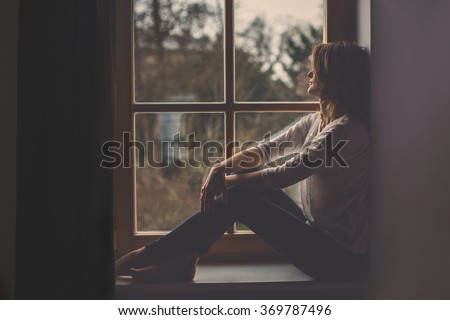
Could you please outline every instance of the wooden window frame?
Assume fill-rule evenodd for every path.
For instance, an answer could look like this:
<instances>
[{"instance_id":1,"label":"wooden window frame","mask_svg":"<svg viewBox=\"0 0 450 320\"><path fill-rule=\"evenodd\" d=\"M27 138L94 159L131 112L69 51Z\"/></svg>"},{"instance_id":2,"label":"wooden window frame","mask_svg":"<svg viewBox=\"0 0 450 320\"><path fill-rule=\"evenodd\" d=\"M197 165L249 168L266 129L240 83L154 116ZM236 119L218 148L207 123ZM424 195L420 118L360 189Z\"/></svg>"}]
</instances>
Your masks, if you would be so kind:
<instances>
[{"instance_id":1,"label":"wooden window frame","mask_svg":"<svg viewBox=\"0 0 450 320\"><path fill-rule=\"evenodd\" d=\"M234 101L234 45L232 32L226 32L225 39L225 57L226 69L225 84L226 90L224 103L204 103L193 105L170 103L159 104L155 103L148 104L134 102L133 67L133 0L120 0L117 6L117 40L118 48L117 71L117 83L116 140L121 142L123 132L133 132L133 113L140 112L221 112L225 113L226 141L234 141L234 112L257 111L273 112L294 111L312 111L318 109L318 102L290 102L260 103L238 102ZM161 234L144 235L134 236L134 169L119 167L114 171L115 202L114 206L116 255L120 256L129 251L143 246L160 237ZM239 232L225 235L212 247L206 258L212 260L271 260L279 258L262 240L252 233ZM324 41L356 40L356 5L355 0L324 0L325 23L324 30ZM233 0L225 0L225 25L233 25ZM129 159L130 155L128 150L123 150L123 157ZM232 151L230 147L225 151L228 157Z\"/></svg>"}]
</instances>

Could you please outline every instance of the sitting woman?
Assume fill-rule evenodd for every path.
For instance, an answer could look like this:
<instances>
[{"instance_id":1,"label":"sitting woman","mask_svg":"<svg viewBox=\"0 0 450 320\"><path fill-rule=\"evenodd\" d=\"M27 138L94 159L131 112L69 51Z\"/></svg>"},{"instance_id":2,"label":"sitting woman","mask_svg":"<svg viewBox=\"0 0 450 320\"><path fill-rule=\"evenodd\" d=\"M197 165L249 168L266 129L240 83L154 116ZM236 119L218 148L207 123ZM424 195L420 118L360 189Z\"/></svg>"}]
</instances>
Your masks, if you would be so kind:
<instances>
[{"instance_id":1,"label":"sitting woman","mask_svg":"<svg viewBox=\"0 0 450 320\"><path fill-rule=\"evenodd\" d=\"M369 230L368 204L369 200L369 154L370 146L368 130L363 121L367 100L368 64L365 50L350 42L340 42L316 45L313 50L308 93L319 98L320 111L304 117L275 139L239 153L213 166L201 190L201 209L170 233L144 247L128 253L116 261L116 275L131 275L135 280L150 281L190 281L194 278L197 260L238 220L252 230L286 259L302 271L316 279L336 280L346 279L363 274L366 264ZM301 208L281 189L300 182ZM261 165L289 154L295 155L282 165L261 169Z\"/></svg>"}]
</instances>

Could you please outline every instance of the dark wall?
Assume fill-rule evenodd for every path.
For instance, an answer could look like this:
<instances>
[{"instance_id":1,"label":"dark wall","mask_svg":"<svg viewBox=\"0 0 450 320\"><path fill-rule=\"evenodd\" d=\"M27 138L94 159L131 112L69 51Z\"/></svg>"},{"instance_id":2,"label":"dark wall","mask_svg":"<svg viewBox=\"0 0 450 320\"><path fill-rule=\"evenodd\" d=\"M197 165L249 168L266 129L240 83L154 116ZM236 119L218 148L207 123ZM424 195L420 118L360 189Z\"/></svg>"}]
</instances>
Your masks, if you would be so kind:
<instances>
[{"instance_id":1,"label":"dark wall","mask_svg":"<svg viewBox=\"0 0 450 320\"><path fill-rule=\"evenodd\" d=\"M71 0L63 1L44 1L22 0L20 4L18 62L18 107L17 186L16 297L20 299L46 299L109 298L113 297L112 186L112 172L99 167L101 155L100 145L113 136L113 99L111 92L113 75L109 69L112 60L111 45L107 43L108 33L104 15L107 6L114 1Z\"/></svg>"},{"instance_id":2,"label":"dark wall","mask_svg":"<svg viewBox=\"0 0 450 320\"><path fill-rule=\"evenodd\" d=\"M17 49L18 27L18 13L19 5L18 1L0 1L0 105L0 144L2 149L0 159L0 198L0 298L6 298L11 299L14 295L15 238L16 200L16 131L17 93Z\"/></svg>"},{"instance_id":3,"label":"dark wall","mask_svg":"<svg viewBox=\"0 0 450 320\"><path fill-rule=\"evenodd\" d=\"M446 0L425 1L419 0L371 0L371 7L372 127L373 148L372 195L372 214L373 222L371 267L373 284L373 297L378 298L419 298L450 299L450 210L448 200L450 173L449 165L450 153L449 125L450 113L450 91L449 87L450 65L450 44L448 32L450 28L450 2Z\"/></svg>"}]
</instances>

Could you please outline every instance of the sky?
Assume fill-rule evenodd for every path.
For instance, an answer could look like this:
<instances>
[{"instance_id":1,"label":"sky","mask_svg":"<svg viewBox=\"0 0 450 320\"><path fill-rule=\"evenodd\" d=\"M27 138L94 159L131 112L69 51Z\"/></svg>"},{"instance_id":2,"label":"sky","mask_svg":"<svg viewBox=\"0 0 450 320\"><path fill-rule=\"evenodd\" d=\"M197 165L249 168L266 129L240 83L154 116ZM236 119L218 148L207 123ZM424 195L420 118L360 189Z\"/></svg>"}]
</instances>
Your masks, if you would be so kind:
<instances>
[{"instance_id":1,"label":"sky","mask_svg":"<svg viewBox=\"0 0 450 320\"><path fill-rule=\"evenodd\" d=\"M236 23L247 23L258 15L264 16L268 21L273 22L282 20L287 23L294 20L301 21L310 22L317 26L323 23L323 0L237 0L237 4L239 8L236 13Z\"/></svg>"},{"instance_id":2,"label":"sky","mask_svg":"<svg viewBox=\"0 0 450 320\"><path fill-rule=\"evenodd\" d=\"M323 0L236 0L235 15L235 29L237 33L243 31L256 16L262 16L268 25L272 30L272 44L273 55L276 56L278 52L278 48L281 34L288 29L289 26L309 24L310 23L317 27L323 26ZM288 85L293 86L294 84L288 74L283 70L281 65L277 63L273 67L274 72L273 79L280 79ZM239 39L236 39L236 45L245 47L245 43L240 43Z\"/></svg>"},{"instance_id":3,"label":"sky","mask_svg":"<svg viewBox=\"0 0 450 320\"><path fill-rule=\"evenodd\" d=\"M323 20L323 0L235 0L236 6L238 7L236 19L238 23L247 23L252 20L257 15L263 16L270 21L285 19L284 21L288 21L292 19L310 22L317 26L321 24ZM136 11L141 11L145 8L143 5L144 0L135 0ZM208 3L214 7L218 0L207 0L204 2Z\"/></svg>"},{"instance_id":4,"label":"sky","mask_svg":"<svg viewBox=\"0 0 450 320\"><path fill-rule=\"evenodd\" d=\"M274 55L276 55L279 44L281 34L291 26L298 25L312 24L317 27L323 26L323 6L324 0L235 0L235 31L239 33L245 30L251 22L258 16L263 17L272 32L272 47ZM219 27L217 21L206 23L206 28L191 31L194 36L199 37L206 32L212 39L216 35ZM274 79L282 79L285 83L290 83L290 79L286 72L282 70L280 65L276 64L274 70L275 72ZM135 0L135 11L138 12L145 10L143 3L150 0ZM220 2L223 8L226 0L203 0L213 8ZM240 43L237 37L236 42L236 46L245 46L245 43ZM190 0L183 0L188 3ZM182 0L178 3L184 3Z\"/></svg>"}]
</instances>

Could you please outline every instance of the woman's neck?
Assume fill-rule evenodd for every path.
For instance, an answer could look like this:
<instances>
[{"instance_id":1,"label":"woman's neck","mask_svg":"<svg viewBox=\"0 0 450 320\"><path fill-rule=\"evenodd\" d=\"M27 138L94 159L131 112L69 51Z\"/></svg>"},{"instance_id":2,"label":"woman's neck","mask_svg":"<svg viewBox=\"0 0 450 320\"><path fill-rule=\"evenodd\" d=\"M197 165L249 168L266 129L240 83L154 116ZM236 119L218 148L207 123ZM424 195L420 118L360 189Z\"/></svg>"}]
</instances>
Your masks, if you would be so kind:
<instances>
[{"instance_id":1,"label":"woman's neck","mask_svg":"<svg viewBox=\"0 0 450 320\"><path fill-rule=\"evenodd\" d=\"M327 125L338 118L344 115L344 112L342 112L340 107L334 102L329 100L320 99L319 102L320 110L319 110L321 117L322 121L321 128L322 129Z\"/></svg>"},{"instance_id":2,"label":"woman's neck","mask_svg":"<svg viewBox=\"0 0 450 320\"><path fill-rule=\"evenodd\" d=\"M321 131L326 125L333 121L333 106L331 102L332 101L320 99L319 102L319 110L322 121L321 128L320 127Z\"/></svg>"},{"instance_id":3,"label":"woman's neck","mask_svg":"<svg viewBox=\"0 0 450 320\"><path fill-rule=\"evenodd\" d=\"M329 107L331 103L329 100L327 100L319 99L319 110L322 116L326 115L328 111Z\"/></svg>"}]
</instances>

